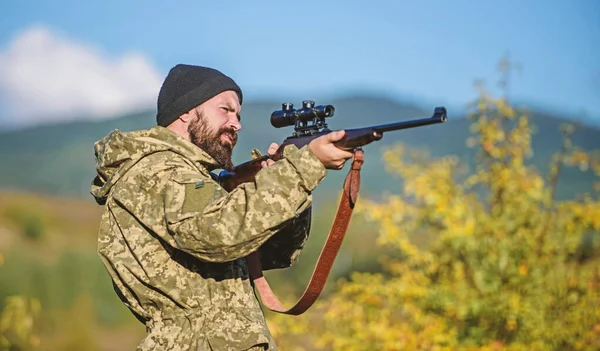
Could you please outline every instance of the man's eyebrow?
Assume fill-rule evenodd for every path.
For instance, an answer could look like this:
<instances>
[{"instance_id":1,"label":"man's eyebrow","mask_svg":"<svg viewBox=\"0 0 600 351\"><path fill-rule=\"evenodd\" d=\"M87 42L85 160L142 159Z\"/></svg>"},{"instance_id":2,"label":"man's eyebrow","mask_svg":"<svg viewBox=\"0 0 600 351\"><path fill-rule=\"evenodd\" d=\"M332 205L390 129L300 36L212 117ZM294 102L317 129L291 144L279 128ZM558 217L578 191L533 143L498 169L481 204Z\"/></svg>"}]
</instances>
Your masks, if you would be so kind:
<instances>
[{"instance_id":1,"label":"man's eyebrow","mask_svg":"<svg viewBox=\"0 0 600 351\"><path fill-rule=\"evenodd\" d=\"M234 108L232 104L228 103L226 105L229 111L232 112L236 111L236 109ZM236 115L238 119L238 121L241 121L241 116L239 112L237 112Z\"/></svg>"}]
</instances>

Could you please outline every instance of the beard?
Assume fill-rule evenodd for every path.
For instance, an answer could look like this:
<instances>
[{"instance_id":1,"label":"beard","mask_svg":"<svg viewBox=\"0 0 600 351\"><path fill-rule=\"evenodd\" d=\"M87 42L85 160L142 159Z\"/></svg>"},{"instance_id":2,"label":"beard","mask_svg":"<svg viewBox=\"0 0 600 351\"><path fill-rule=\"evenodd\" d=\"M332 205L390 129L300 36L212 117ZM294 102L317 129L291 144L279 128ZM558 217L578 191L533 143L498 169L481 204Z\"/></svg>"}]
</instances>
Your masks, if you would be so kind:
<instances>
[{"instance_id":1,"label":"beard","mask_svg":"<svg viewBox=\"0 0 600 351\"><path fill-rule=\"evenodd\" d=\"M222 168L228 171L232 171L234 166L231 160L233 148L237 142L238 136L234 129L223 127L215 132L210 130L208 120L204 113L196 111L196 118L192 121L188 127L188 131L191 142L211 156ZM222 134L228 134L233 137L231 144L227 142L223 142L221 138Z\"/></svg>"}]
</instances>

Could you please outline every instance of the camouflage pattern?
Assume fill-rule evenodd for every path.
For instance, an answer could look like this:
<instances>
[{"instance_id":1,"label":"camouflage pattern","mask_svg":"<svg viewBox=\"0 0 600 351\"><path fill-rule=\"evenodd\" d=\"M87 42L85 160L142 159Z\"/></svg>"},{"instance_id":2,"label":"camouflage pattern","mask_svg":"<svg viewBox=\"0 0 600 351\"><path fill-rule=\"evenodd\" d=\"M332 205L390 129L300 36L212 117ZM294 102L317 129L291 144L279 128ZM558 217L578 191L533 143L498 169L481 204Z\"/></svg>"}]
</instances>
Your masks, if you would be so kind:
<instances>
[{"instance_id":1,"label":"camouflage pattern","mask_svg":"<svg viewBox=\"0 0 600 351\"><path fill-rule=\"evenodd\" d=\"M265 269L284 268L295 262L307 239L312 201L311 192L325 177L326 169L307 147L299 149L292 145L285 149L284 158L259 172L254 183L245 183L228 193L215 181L214 170L218 168L214 160L202 150L168 129L157 126L150 129L130 132L113 131L94 145L98 172L91 186L91 193L99 204L104 205L99 231L98 252L109 273L119 298L146 327L147 334L137 350L276 350L249 276L245 256L258 249L263 253Z\"/></svg>"}]
</instances>

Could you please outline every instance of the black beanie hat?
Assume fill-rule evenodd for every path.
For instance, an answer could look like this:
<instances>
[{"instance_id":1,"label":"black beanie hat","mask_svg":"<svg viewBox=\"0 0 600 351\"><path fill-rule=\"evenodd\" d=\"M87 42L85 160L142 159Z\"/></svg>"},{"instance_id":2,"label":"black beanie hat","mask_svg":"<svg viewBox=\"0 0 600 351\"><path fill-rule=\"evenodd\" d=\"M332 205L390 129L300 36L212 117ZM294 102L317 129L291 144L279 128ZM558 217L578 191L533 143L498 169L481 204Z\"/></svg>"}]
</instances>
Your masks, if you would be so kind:
<instances>
[{"instance_id":1,"label":"black beanie hat","mask_svg":"<svg viewBox=\"0 0 600 351\"><path fill-rule=\"evenodd\" d=\"M243 95L239 86L229 77L215 69L206 67L182 64L178 64L170 70L159 92L157 106L157 124L161 126L166 127L182 115L215 96L227 90L234 90L238 95L240 104L242 104Z\"/></svg>"}]
</instances>

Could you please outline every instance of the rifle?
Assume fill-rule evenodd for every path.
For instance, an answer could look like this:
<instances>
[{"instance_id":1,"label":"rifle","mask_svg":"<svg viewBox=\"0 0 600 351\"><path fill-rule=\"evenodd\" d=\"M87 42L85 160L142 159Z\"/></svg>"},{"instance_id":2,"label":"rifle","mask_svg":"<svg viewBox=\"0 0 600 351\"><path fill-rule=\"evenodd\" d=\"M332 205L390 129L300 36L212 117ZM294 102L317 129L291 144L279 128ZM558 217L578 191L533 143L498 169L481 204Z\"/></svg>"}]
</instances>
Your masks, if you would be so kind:
<instances>
[{"instance_id":1,"label":"rifle","mask_svg":"<svg viewBox=\"0 0 600 351\"><path fill-rule=\"evenodd\" d=\"M346 130L343 138L333 144L337 147L354 153L352 164L343 186L343 192L333 224L305 292L292 308L286 309L273 293L262 272L260 254L258 250L247 256L249 272L264 304L272 311L293 315L302 314L314 303L322 291L349 224L360 186L360 169L364 161L362 147L383 138L383 133L447 122L447 110L443 107L436 107L432 117ZM300 148L308 144L314 139L331 132L325 120L333 116L336 109L331 105L315 105L314 101L304 100L300 109L294 109L292 103L282 103L282 109L272 112L270 121L273 127L280 128L294 125L294 133L282 142L274 155L263 155L238 165L231 171L222 171L217 178L224 190L230 191L240 184L253 181L256 173L262 169L261 163L269 158L276 161L283 157L283 148L292 144ZM310 208L301 215L310 219Z\"/></svg>"},{"instance_id":2,"label":"rifle","mask_svg":"<svg viewBox=\"0 0 600 351\"><path fill-rule=\"evenodd\" d=\"M282 103L282 109L272 112L270 121L273 127L278 128L295 125L293 134L281 143L279 149L273 156L265 155L258 157L234 167L233 171L222 171L219 175L219 183L228 191L245 182L252 182L256 173L262 169L261 163L269 158L276 161L282 158L284 148L288 145L293 144L300 148L308 144L314 139L331 132L324 118L334 117L335 109L333 105L324 105L314 106L314 102L306 100L302 104L302 108L293 110L293 103ZM436 107L432 117L354 129L346 129L344 137L340 140L334 143L338 148L350 151L358 149L375 141L382 139L383 133L393 131L447 122L447 110L443 107Z\"/></svg>"}]
</instances>

